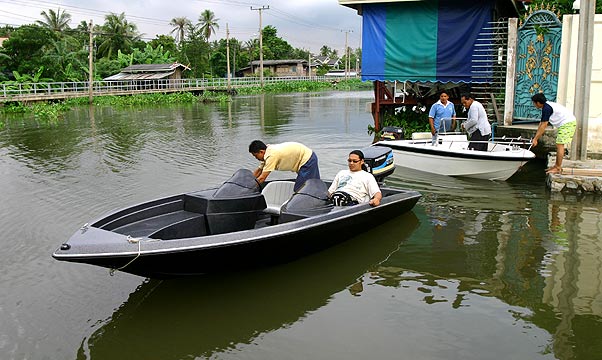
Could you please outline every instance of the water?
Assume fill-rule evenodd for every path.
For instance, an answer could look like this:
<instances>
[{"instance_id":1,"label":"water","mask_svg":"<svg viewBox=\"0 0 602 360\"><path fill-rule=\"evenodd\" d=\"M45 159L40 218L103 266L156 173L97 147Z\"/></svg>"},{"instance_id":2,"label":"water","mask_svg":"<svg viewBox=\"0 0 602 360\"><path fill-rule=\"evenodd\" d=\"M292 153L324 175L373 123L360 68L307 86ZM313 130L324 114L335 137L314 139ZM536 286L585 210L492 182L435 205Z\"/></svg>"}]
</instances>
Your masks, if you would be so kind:
<instances>
[{"instance_id":1,"label":"water","mask_svg":"<svg viewBox=\"0 0 602 360\"><path fill-rule=\"evenodd\" d=\"M509 182L490 182L434 176L399 168L386 184L418 190L424 195L413 211L339 245L291 263L236 273L215 274L198 278L158 281L121 273L111 277L106 269L54 261L50 254L80 226L110 210L157 197L215 186L241 167L253 169L257 161L247 153L248 143L255 138L271 143L293 140L307 144L318 153L322 175L327 179L346 166L347 152L372 143L366 127L373 122L365 107L372 99L372 92L325 93L236 97L231 104L203 104L120 109L80 107L55 124L44 124L28 117L11 117L0 132L0 218L2 251L0 255L0 359L443 359L602 359L602 279L601 204L598 198L555 195L545 189L542 163L530 163ZM275 173L269 177L290 177L290 173Z\"/></svg>"}]
</instances>

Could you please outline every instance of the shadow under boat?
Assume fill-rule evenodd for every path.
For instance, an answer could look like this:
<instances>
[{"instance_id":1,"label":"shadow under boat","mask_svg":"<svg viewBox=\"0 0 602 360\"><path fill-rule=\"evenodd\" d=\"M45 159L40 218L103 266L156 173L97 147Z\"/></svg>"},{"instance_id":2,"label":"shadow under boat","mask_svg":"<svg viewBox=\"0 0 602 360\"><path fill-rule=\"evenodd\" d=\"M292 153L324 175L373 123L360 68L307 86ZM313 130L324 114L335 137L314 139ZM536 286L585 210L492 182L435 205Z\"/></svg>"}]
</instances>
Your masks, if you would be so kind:
<instances>
[{"instance_id":1,"label":"shadow under boat","mask_svg":"<svg viewBox=\"0 0 602 360\"><path fill-rule=\"evenodd\" d=\"M351 239L323 251L290 263L243 272L231 272L219 274L211 274L198 278L183 278L168 280L152 280L145 282L103 323L88 337L83 339L77 355L77 359L163 359L208 358L217 353L233 349L239 344L249 344L260 334L276 330L296 322L311 312L323 307L334 294L351 288L363 274L375 268L396 252L418 227L419 221L414 212L408 212Z\"/></svg>"}]
</instances>

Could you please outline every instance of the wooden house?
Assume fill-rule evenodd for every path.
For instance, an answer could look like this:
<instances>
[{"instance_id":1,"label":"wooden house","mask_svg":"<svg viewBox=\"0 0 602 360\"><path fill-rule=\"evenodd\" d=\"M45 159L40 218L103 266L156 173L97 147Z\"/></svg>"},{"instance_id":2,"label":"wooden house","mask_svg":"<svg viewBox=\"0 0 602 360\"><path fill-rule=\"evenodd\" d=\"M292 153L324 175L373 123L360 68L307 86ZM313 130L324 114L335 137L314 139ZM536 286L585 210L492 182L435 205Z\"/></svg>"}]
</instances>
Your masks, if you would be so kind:
<instances>
[{"instance_id":1,"label":"wooden house","mask_svg":"<svg viewBox=\"0 0 602 360\"><path fill-rule=\"evenodd\" d=\"M107 81L132 81L147 80L178 79L182 79L182 73L186 70L190 70L190 68L182 64L175 62L176 63L162 64L140 64L132 65L122 69L118 74L112 75L103 79Z\"/></svg>"},{"instance_id":2,"label":"wooden house","mask_svg":"<svg viewBox=\"0 0 602 360\"><path fill-rule=\"evenodd\" d=\"M292 59L290 60L263 60L264 75L266 71L272 75L278 77L291 77L308 76L308 60ZM237 76L259 76L260 66L260 61L257 60L250 63L248 67L243 68L237 71ZM312 64L312 68L316 65Z\"/></svg>"}]
</instances>

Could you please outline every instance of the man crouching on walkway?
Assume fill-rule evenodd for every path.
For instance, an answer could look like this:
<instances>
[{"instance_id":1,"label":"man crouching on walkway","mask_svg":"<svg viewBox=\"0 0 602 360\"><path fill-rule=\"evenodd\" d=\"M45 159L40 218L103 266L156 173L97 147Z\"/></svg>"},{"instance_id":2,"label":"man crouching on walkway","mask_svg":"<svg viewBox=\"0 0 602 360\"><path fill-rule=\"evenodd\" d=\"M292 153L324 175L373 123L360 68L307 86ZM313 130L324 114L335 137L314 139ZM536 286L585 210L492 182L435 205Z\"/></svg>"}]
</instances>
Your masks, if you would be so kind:
<instances>
[{"instance_id":1,"label":"man crouching on walkway","mask_svg":"<svg viewBox=\"0 0 602 360\"><path fill-rule=\"evenodd\" d=\"M256 159L260 161L259 167L253 173L260 184L264 182L270 173L275 170L296 172L297 176L294 187L295 192L299 190L307 179L320 179L318 163L318 159L316 155L311 149L300 143L294 142L286 142L278 144L271 144L267 145L263 142L259 140L254 140L249 146L249 151Z\"/></svg>"},{"instance_id":2,"label":"man crouching on walkway","mask_svg":"<svg viewBox=\"0 0 602 360\"><path fill-rule=\"evenodd\" d=\"M555 128L558 128L556 140L556 149L557 147L556 161L554 166L545 170L547 174L561 173L562 169L562 163L565 152L565 146L570 144L574 135L576 127L576 118L572 112L565 107L561 105L547 100L544 94L538 93L531 98L535 107L542 110L542 115L538 129L532 143L533 147L537 146L539 140L544 133L548 123Z\"/></svg>"}]
</instances>

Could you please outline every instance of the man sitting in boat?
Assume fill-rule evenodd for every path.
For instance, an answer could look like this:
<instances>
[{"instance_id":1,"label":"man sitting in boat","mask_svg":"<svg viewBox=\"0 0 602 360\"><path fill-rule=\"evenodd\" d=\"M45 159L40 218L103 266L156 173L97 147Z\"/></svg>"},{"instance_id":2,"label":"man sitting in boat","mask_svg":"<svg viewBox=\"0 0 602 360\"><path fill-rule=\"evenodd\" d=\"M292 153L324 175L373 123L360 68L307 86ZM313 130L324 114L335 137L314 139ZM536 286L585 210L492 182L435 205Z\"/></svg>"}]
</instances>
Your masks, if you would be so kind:
<instances>
[{"instance_id":1,"label":"man sitting in boat","mask_svg":"<svg viewBox=\"0 0 602 360\"><path fill-rule=\"evenodd\" d=\"M275 170L296 172L297 176L294 187L295 192L299 190L307 179L320 179L317 155L311 149L300 143L294 142L286 142L279 144L273 144L267 145L263 142L259 140L254 140L249 146L249 152L260 162L259 166L253 173L260 184L264 182L270 173Z\"/></svg>"},{"instance_id":2,"label":"man sitting in boat","mask_svg":"<svg viewBox=\"0 0 602 360\"><path fill-rule=\"evenodd\" d=\"M472 95L468 94L463 94L461 97L461 101L464 107L468 109L467 120L462 125L470 136L470 141L468 148L471 149L481 151L487 151L488 147L488 141L491 134L491 126L488 120L486 112L482 104L472 98Z\"/></svg>"},{"instance_id":3,"label":"man sitting in boat","mask_svg":"<svg viewBox=\"0 0 602 360\"><path fill-rule=\"evenodd\" d=\"M335 177L328 191L328 195L332 199L334 204L338 206L353 205L361 203L368 203L372 206L378 206L382 198L382 194L378 185L373 175L363 169L364 163L364 155L362 151L358 150L351 151L347 160L349 169L339 171Z\"/></svg>"}]
</instances>

